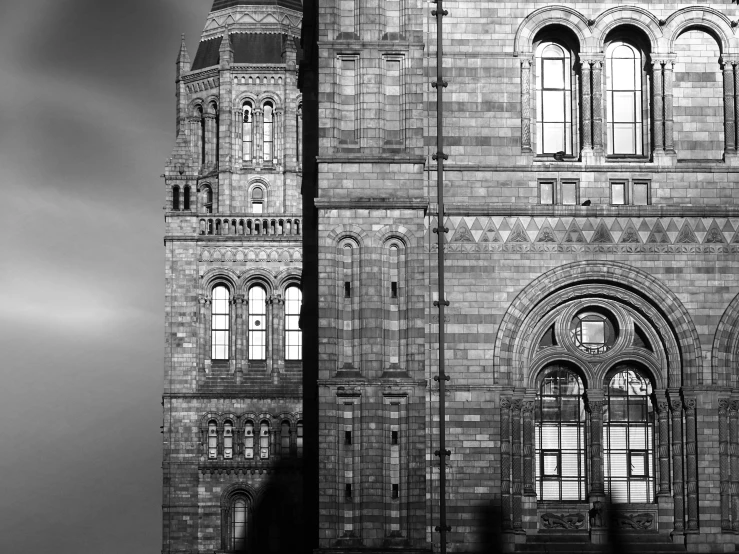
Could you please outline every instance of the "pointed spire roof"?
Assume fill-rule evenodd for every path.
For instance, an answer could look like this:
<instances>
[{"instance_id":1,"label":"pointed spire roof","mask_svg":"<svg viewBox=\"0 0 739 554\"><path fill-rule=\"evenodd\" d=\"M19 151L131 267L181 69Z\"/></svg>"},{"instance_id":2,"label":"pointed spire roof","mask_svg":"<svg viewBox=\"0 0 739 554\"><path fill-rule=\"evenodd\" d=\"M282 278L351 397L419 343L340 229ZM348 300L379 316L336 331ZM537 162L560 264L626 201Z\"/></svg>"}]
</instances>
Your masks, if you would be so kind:
<instances>
[{"instance_id":1,"label":"pointed spire roof","mask_svg":"<svg viewBox=\"0 0 739 554\"><path fill-rule=\"evenodd\" d=\"M183 64L189 67L191 61L189 55L186 44L185 36L184 32L181 37L181 45L179 53L176 62L178 64Z\"/></svg>"},{"instance_id":2,"label":"pointed spire roof","mask_svg":"<svg viewBox=\"0 0 739 554\"><path fill-rule=\"evenodd\" d=\"M284 7L290 9L302 12L303 11L302 0L214 0L211 12L213 12L238 6L260 6L271 5Z\"/></svg>"}]
</instances>

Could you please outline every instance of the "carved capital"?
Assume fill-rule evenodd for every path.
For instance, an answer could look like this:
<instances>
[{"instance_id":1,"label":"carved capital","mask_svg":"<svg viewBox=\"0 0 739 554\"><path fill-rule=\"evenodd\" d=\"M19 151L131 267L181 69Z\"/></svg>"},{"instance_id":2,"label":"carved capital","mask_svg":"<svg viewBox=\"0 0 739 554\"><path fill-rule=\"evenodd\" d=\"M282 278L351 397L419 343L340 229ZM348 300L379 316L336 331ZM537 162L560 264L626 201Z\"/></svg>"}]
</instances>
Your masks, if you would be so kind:
<instances>
[{"instance_id":1,"label":"carved capital","mask_svg":"<svg viewBox=\"0 0 739 554\"><path fill-rule=\"evenodd\" d=\"M605 401L601 399L596 400L588 400L586 404L587 409L591 414L596 415L602 415L605 405Z\"/></svg>"},{"instance_id":2,"label":"carved capital","mask_svg":"<svg viewBox=\"0 0 739 554\"><path fill-rule=\"evenodd\" d=\"M531 59L526 58L521 60L521 68L527 70L531 68L532 63Z\"/></svg>"},{"instance_id":3,"label":"carved capital","mask_svg":"<svg viewBox=\"0 0 739 554\"><path fill-rule=\"evenodd\" d=\"M510 399L506 397L502 397L500 401L500 403L501 409L508 410L511 408L511 404Z\"/></svg>"},{"instance_id":4,"label":"carved capital","mask_svg":"<svg viewBox=\"0 0 739 554\"><path fill-rule=\"evenodd\" d=\"M683 405L681 400L671 400L670 403L670 407L672 412L679 412L683 409L682 408Z\"/></svg>"},{"instance_id":5,"label":"carved capital","mask_svg":"<svg viewBox=\"0 0 739 554\"><path fill-rule=\"evenodd\" d=\"M722 415L726 415L727 412L730 406L730 402L729 399L720 399L718 400L719 410L719 414Z\"/></svg>"},{"instance_id":6,"label":"carved capital","mask_svg":"<svg viewBox=\"0 0 739 554\"><path fill-rule=\"evenodd\" d=\"M697 402L696 398L686 397L684 397L683 400L684 405L684 409L687 411L694 411L696 407L697 403Z\"/></svg>"},{"instance_id":7,"label":"carved capital","mask_svg":"<svg viewBox=\"0 0 739 554\"><path fill-rule=\"evenodd\" d=\"M511 403L511 408L513 412L518 412L520 413L522 409L522 400L520 399L513 399Z\"/></svg>"},{"instance_id":8,"label":"carved capital","mask_svg":"<svg viewBox=\"0 0 739 554\"><path fill-rule=\"evenodd\" d=\"M524 415L529 415L533 412L534 408L534 401L524 400L522 403L522 411Z\"/></svg>"},{"instance_id":9,"label":"carved capital","mask_svg":"<svg viewBox=\"0 0 739 554\"><path fill-rule=\"evenodd\" d=\"M730 406L729 409L731 413L732 411L732 415L738 411L739 411L739 400L733 400L730 402Z\"/></svg>"}]
</instances>

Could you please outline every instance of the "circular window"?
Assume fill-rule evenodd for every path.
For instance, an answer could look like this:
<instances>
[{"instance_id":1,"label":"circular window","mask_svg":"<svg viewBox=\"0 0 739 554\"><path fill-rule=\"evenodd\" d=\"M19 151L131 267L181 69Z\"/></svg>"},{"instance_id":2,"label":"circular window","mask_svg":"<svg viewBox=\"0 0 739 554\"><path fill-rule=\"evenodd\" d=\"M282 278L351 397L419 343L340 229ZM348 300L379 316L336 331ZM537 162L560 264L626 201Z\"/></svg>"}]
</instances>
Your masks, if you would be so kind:
<instances>
[{"instance_id":1,"label":"circular window","mask_svg":"<svg viewBox=\"0 0 739 554\"><path fill-rule=\"evenodd\" d=\"M581 350L589 354L601 354L611 349L616 341L617 337L617 328L611 318L599 312L593 311L582 311L573 318L570 325L570 331L572 339L576 346Z\"/></svg>"}]
</instances>

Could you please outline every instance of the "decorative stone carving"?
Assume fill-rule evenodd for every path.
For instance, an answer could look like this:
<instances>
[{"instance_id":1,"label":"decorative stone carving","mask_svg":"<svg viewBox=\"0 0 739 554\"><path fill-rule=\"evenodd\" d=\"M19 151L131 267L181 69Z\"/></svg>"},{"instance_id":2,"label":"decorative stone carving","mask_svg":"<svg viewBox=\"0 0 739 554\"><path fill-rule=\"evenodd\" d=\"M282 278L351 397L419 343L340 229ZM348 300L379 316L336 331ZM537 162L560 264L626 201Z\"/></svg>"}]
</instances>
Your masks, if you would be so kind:
<instances>
[{"instance_id":1,"label":"decorative stone carving","mask_svg":"<svg viewBox=\"0 0 739 554\"><path fill-rule=\"evenodd\" d=\"M547 529L560 529L577 530L583 528L585 521L585 517L583 513L562 514L558 515L553 513L547 512L540 516L542 526Z\"/></svg>"},{"instance_id":2,"label":"decorative stone carving","mask_svg":"<svg viewBox=\"0 0 739 554\"><path fill-rule=\"evenodd\" d=\"M616 529L626 529L640 531L650 530L652 528L654 521L654 515L650 513L638 513L636 514L614 514L612 521Z\"/></svg>"}]
</instances>

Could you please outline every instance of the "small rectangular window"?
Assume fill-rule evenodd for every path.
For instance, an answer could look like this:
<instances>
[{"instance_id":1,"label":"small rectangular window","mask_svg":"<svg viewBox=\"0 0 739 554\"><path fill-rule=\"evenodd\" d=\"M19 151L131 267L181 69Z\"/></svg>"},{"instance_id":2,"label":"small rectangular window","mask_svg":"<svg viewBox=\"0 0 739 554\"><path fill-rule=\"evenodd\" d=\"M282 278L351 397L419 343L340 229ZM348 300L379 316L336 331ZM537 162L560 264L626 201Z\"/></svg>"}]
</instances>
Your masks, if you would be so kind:
<instances>
[{"instance_id":1,"label":"small rectangular window","mask_svg":"<svg viewBox=\"0 0 739 554\"><path fill-rule=\"evenodd\" d=\"M633 205L646 205L650 204L649 193L649 181L635 181L633 185Z\"/></svg>"},{"instance_id":2,"label":"small rectangular window","mask_svg":"<svg viewBox=\"0 0 739 554\"><path fill-rule=\"evenodd\" d=\"M394 499L398 499L399 497L399 485L394 483L393 485L392 483L392 498Z\"/></svg>"},{"instance_id":3,"label":"small rectangular window","mask_svg":"<svg viewBox=\"0 0 739 554\"><path fill-rule=\"evenodd\" d=\"M559 451L542 451L542 461L543 477L560 477L560 455Z\"/></svg>"},{"instance_id":4,"label":"small rectangular window","mask_svg":"<svg viewBox=\"0 0 739 554\"><path fill-rule=\"evenodd\" d=\"M344 285L344 297L346 298L350 298L351 296L351 282L345 282Z\"/></svg>"},{"instance_id":5,"label":"small rectangular window","mask_svg":"<svg viewBox=\"0 0 739 554\"><path fill-rule=\"evenodd\" d=\"M345 439L344 444L347 445L351 445L352 443L352 432L350 431L345 431Z\"/></svg>"},{"instance_id":6,"label":"small rectangular window","mask_svg":"<svg viewBox=\"0 0 739 554\"><path fill-rule=\"evenodd\" d=\"M626 181L612 181L611 184L611 205L623 205L627 203L626 192Z\"/></svg>"},{"instance_id":7,"label":"small rectangular window","mask_svg":"<svg viewBox=\"0 0 739 554\"><path fill-rule=\"evenodd\" d=\"M399 435L398 437L398 432L397 430L393 430L391 433L391 444L393 445L397 445L398 443Z\"/></svg>"},{"instance_id":8,"label":"small rectangular window","mask_svg":"<svg viewBox=\"0 0 739 554\"><path fill-rule=\"evenodd\" d=\"M564 205L578 205L579 201L579 183L576 181L561 181L561 203Z\"/></svg>"},{"instance_id":9,"label":"small rectangular window","mask_svg":"<svg viewBox=\"0 0 739 554\"><path fill-rule=\"evenodd\" d=\"M648 477L648 468L647 453L643 451L632 451L629 452L629 477Z\"/></svg>"},{"instance_id":10,"label":"small rectangular window","mask_svg":"<svg viewBox=\"0 0 739 554\"><path fill-rule=\"evenodd\" d=\"M398 282L395 281L391 282L391 298L397 298L398 296L398 288L397 283Z\"/></svg>"},{"instance_id":11,"label":"small rectangular window","mask_svg":"<svg viewBox=\"0 0 739 554\"><path fill-rule=\"evenodd\" d=\"M347 498L351 498L352 496L352 485L349 483L348 482L345 486L345 497Z\"/></svg>"},{"instance_id":12,"label":"small rectangular window","mask_svg":"<svg viewBox=\"0 0 739 554\"><path fill-rule=\"evenodd\" d=\"M540 204L547 205L554 204L554 189L555 189L553 181L539 181L539 188Z\"/></svg>"}]
</instances>

